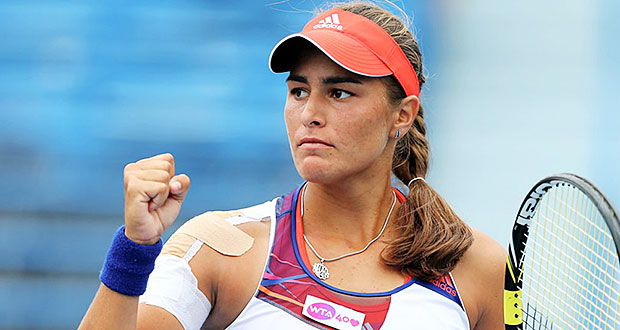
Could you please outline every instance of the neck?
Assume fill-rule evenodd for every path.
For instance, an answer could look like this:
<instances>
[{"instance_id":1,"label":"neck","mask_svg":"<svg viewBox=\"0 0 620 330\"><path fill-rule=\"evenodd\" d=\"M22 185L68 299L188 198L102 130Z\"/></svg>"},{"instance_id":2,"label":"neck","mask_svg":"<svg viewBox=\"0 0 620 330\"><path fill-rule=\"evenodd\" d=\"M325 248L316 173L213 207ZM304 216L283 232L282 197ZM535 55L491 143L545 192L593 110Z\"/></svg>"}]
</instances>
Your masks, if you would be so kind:
<instances>
[{"instance_id":1,"label":"neck","mask_svg":"<svg viewBox=\"0 0 620 330\"><path fill-rule=\"evenodd\" d=\"M347 248L357 249L362 248L380 232L385 222L394 198L389 176L383 176L382 180L352 180L352 182L333 184L308 183L305 188L303 221L305 234L318 246L333 246L338 249L334 244L344 244ZM397 202L391 217L390 222L394 219L399 203Z\"/></svg>"}]
</instances>

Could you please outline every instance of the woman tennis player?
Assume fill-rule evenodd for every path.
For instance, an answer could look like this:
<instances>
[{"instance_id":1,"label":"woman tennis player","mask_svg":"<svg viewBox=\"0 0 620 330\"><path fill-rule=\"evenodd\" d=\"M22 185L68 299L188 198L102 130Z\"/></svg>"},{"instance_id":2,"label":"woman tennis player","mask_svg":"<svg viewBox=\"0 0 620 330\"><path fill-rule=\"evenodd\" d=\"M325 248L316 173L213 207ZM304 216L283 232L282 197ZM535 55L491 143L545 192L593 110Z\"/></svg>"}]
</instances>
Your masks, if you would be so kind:
<instances>
[{"instance_id":1,"label":"woman tennis player","mask_svg":"<svg viewBox=\"0 0 620 330\"><path fill-rule=\"evenodd\" d=\"M499 329L503 327L503 284L505 251L484 233L469 228L425 181L429 155L423 111L418 98L424 79L420 51L415 39L397 17L371 3L343 3L314 17L301 32L284 38L274 48L268 62L273 72L288 72L288 92L284 114L292 154L297 170L306 181L291 193L243 210L208 212L186 222L162 248L161 235L175 221L190 184L188 176L175 174L173 155L165 154L131 163L125 167L125 226L118 229L101 274L102 283L80 327L110 329L313 329ZM392 187L391 173L409 186L406 193Z\"/></svg>"}]
</instances>

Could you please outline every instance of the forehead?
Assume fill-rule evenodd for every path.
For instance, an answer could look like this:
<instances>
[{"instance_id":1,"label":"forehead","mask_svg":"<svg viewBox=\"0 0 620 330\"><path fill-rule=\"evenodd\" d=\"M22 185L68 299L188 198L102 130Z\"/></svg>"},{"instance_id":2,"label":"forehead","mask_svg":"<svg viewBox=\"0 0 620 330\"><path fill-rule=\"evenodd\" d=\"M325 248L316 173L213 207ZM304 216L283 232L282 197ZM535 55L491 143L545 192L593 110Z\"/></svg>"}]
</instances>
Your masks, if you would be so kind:
<instances>
[{"instance_id":1,"label":"forehead","mask_svg":"<svg viewBox=\"0 0 620 330\"><path fill-rule=\"evenodd\" d=\"M371 78L356 74L345 69L332 60L322 52L313 46L308 46L300 50L295 61L292 61L290 73L293 75L326 75L344 77L350 77L360 81L369 81Z\"/></svg>"}]
</instances>

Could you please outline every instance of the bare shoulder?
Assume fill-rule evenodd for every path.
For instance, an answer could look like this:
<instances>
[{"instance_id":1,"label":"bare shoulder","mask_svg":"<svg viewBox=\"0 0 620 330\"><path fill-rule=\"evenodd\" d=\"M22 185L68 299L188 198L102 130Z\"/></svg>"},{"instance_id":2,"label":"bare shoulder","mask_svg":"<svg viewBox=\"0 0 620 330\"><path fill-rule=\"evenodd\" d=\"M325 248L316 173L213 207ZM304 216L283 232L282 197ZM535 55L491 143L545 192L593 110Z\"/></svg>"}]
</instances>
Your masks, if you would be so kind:
<instances>
[{"instance_id":1,"label":"bare shoulder","mask_svg":"<svg viewBox=\"0 0 620 330\"><path fill-rule=\"evenodd\" d=\"M221 212L211 213L207 224L203 224L204 229L209 230L209 236L202 236L199 240L204 243L189 262L192 271L198 280L198 286L213 306L205 324L205 328L224 328L238 316L252 296L261 279L264 266L267 256L269 244L270 220L253 219L249 221L244 221L244 215L235 212Z\"/></svg>"},{"instance_id":2,"label":"bare shoulder","mask_svg":"<svg viewBox=\"0 0 620 330\"><path fill-rule=\"evenodd\" d=\"M476 229L472 229L474 240L471 246L466 252L452 273L466 308L472 329L496 329L503 326L503 289L506 252L503 247L488 235Z\"/></svg>"},{"instance_id":3,"label":"bare shoulder","mask_svg":"<svg viewBox=\"0 0 620 330\"><path fill-rule=\"evenodd\" d=\"M499 243L489 236L481 231L476 229L472 229L474 240L471 246L464 255L461 261L463 267L467 267L469 271L482 271L490 276L495 274L488 274L491 271L499 271L503 274L503 268L505 264L506 256L506 251Z\"/></svg>"}]
</instances>

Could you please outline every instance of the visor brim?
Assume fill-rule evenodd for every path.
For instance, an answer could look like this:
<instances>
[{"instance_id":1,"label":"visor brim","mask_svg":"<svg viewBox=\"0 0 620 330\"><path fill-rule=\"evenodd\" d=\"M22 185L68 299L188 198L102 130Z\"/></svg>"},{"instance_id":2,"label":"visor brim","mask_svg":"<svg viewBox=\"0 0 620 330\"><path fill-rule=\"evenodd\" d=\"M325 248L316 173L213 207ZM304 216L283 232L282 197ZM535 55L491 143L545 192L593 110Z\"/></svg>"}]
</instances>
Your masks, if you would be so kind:
<instances>
[{"instance_id":1,"label":"visor brim","mask_svg":"<svg viewBox=\"0 0 620 330\"><path fill-rule=\"evenodd\" d=\"M322 29L320 30L309 31L290 35L281 40L273 49L270 55L269 62L270 70L275 73L289 72L299 59L299 54L309 43L318 49L340 66L349 71L363 76L374 77L382 77L392 75L391 71L370 49L360 42L339 32Z\"/></svg>"}]
</instances>

